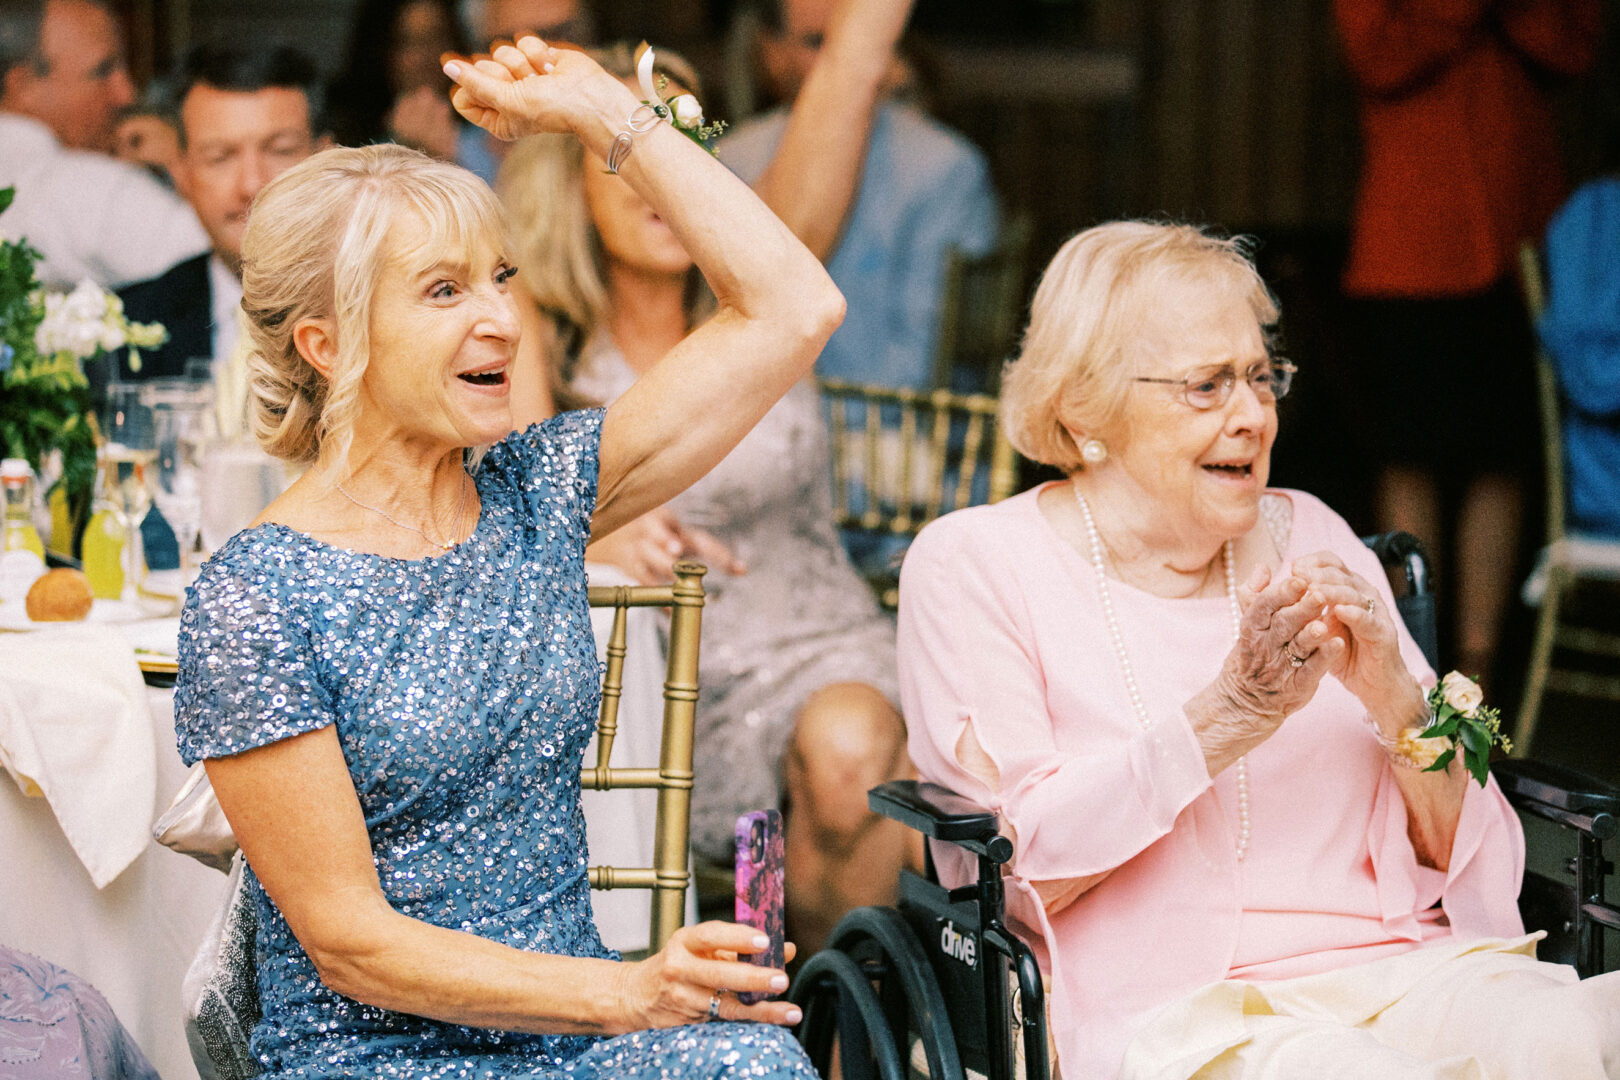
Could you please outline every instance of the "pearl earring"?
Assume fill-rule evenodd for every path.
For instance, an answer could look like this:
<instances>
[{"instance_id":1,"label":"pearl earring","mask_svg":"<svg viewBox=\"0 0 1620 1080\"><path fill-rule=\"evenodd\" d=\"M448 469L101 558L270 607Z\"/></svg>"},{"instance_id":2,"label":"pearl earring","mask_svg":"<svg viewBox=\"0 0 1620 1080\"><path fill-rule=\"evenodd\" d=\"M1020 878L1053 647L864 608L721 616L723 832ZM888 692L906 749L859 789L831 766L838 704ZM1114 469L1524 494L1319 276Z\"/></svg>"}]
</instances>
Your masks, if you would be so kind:
<instances>
[{"instance_id":1,"label":"pearl earring","mask_svg":"<svg viewBox=\"0 0 1620 1080\"><path fill-rule=\"evenodd\" d=\"M1108 450L1105 444L1099 439L1093 438L1085 441L1080 448L1080 455L1085 465L1091 467L1097 467L1107 460Z\"/></svg>"}]
</instances>

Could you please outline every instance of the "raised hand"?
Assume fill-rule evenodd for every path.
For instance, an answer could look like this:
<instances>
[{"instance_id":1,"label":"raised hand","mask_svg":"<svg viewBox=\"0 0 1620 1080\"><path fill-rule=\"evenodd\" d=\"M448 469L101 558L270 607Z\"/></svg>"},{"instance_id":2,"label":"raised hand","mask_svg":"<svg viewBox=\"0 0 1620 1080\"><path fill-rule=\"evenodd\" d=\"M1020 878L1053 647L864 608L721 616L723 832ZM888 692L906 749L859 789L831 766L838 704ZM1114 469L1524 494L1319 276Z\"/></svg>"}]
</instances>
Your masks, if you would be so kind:
<instances>
[{"instance_id":1,"label":"raised hand","mask_svg":"<svg viewBox=\"0 0 1620 1080\"><path fill-rule=\"evenodd\" d=\"M503 140L512 140L532 134L574 132L590 113L587 105L593 87L603 86L603 80L618 86L590 57L576 50L554 48L533 35L521 38L514 44L497 43L489 56L475 59L454 57L447 60L443 71L457 84L450 100L464 118Z\"/></svg>"},{"instance_id":2,"label":"raised hand","mask_svg":"<svg viewBox=\"0 0 1620 1080\"><path fill-rule=\"evenodd\" d=\"M718 1000L716 1019L757 1021L782 1025L797 1024L802 1017L799 1009L786 1001L768 1000L745 1006L735 996L738 991L779 994L789 986L785 972L741 962L736 957L765 950L769 941L752 926L712 921L677 930L662 950L645 960L624 966L620 991L628 1030L670 1027L709 1021L711 1000Z\"/></svg>"}]
</instances>

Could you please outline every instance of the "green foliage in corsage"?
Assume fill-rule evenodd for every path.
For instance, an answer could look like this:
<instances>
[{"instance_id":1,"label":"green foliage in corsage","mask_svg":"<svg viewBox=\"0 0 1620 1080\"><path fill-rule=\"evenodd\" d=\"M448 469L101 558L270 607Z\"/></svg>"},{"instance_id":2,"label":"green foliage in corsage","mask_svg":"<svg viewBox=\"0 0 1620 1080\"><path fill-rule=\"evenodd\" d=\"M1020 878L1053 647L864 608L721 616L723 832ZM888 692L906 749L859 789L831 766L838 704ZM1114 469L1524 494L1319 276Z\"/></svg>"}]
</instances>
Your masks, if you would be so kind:
<instances>
[{"instance_id":1,"label":"green foliage in corsage","mask_svg":"<svg viewBox=\"0 0 1620 1080\"><path fill-rule=\"evenodd\" d=\"M1429 772L1444 770L1460 751L1466 769L1483 788L1486 782L1492 745L1498 745L1511 754L1512 742L1500 729L1500 717L1497 708L1483 705L1483 696L1476 679L1452 670L1428 694L1431 716L1430 724L1418 735L1419 739L1445 739L1450 745L1423 770Z\"/></svg>"}]
</instances>

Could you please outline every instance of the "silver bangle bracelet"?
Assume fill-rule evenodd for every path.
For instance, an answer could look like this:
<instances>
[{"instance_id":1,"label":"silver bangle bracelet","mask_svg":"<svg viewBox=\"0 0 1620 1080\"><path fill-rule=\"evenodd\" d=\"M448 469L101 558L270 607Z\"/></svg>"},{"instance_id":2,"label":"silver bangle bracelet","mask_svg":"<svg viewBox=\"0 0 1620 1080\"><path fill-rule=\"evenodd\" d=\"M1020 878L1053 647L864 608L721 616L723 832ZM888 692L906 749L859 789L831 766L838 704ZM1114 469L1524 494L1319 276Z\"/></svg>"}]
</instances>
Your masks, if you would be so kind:
<instances>
[{"instance_id":1,"label":"silver bangle bracelet","mask_svg":"<svg viewBox=\"0 0 1620 1080\"><path fill-rule=\"evenodd\" d=\"M606 160L607 171L616 176L631 154L634 145L633 136L649 132L664 117L659 108L643 102L627 118L623 127L610 144Z\"/></svg>"}]
</instances>

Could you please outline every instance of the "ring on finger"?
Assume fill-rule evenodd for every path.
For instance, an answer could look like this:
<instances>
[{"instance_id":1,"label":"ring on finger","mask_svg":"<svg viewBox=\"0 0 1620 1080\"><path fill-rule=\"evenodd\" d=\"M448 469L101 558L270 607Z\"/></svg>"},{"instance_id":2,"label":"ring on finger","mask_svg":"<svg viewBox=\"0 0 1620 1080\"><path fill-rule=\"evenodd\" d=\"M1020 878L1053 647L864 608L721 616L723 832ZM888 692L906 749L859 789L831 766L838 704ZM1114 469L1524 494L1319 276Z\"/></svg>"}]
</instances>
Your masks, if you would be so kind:
<instances>
[{"instance_id":1,"label":"ring on finger","mask_svg":"<svg viewBox=\"0 0 1620 1080\"><path fill-rule=\"evenodd\" d=\"M1292 667L1297 668L1303 666L1306 662L1306 658L1296 655L1289 646L1285 643L1282 650Z\"/></svg>"},{"instance_id":2,"label":"ring on finger","mask_svg":"<svg viewBox=\"0 0 1620 1080\"><path fill-rule=\"evenodd\" d=\"M722 999L722 995L726 992L723 988L719 988L712 993L708 1004L707 1017L708 1021L717 1021L720 1017L720 1004Z\"/></svg>"},{"instance_id":3,"label":"ring on finger","mask_svg":"<svg viewBox=\"0 0 1620 1080\"><path fill-rule=\"evenodd\" d=\"M1371 614L1375 613L1377 605L1376 597L1369 597L1364 600L1364 606L1368 613Z\"/></svg>"}]
</instances>

